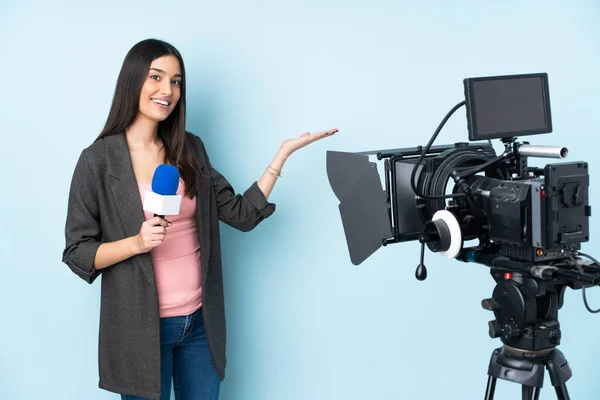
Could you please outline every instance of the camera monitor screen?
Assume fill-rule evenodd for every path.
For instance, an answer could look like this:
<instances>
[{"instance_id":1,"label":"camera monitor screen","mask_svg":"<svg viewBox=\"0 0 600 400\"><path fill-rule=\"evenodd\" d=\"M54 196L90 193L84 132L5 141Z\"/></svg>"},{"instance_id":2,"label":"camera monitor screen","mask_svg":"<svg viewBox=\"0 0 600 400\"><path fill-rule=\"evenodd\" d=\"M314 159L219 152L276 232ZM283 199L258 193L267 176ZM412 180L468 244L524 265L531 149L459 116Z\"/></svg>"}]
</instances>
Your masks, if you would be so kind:
<instances>
[{"instance_id":1,"label":"camera monitor screen","mask_svg":"<svg viewBox=\"0 0 600 400\"><path fill-rule=\"evenodd\" d=\"M547 73L533 74L489 77L469 78L464 80L469 138L472 141L539 134L552 132L552 128Z\"/></svg>"}]
</instances>

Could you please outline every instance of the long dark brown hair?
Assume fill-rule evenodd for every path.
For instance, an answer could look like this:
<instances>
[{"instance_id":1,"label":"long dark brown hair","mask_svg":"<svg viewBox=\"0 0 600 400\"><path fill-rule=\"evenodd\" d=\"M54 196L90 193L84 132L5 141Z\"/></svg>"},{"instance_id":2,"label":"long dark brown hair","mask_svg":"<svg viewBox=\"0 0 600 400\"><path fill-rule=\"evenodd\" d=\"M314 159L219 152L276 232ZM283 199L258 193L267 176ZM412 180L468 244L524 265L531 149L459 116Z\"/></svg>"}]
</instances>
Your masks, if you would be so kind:
<instances>
[{"instance_id":1,"label":"long dark brown hair","mask_svg":"<svg viewBox=\"0 0 600 400\"><path fill-rule=\"evenodd\" d=\"M118 78L111 108L105 126L96 140L107 136L121 133L133 123L138 114L141 89L146 79L152 61L166 55L173 55L179 60L182 77L180 89L180 99L168 118L163 121L159 122L157 135L162 141L164 148L166 161L178 168L186 187L185 194L192 199L196 193L195 184L195 165L185 142L186 96L186 81L184 63L182 57L177 49L169 43L155 39L147 39L136 44L130 49L125 58Z\"/></svg>"}]
</instances>

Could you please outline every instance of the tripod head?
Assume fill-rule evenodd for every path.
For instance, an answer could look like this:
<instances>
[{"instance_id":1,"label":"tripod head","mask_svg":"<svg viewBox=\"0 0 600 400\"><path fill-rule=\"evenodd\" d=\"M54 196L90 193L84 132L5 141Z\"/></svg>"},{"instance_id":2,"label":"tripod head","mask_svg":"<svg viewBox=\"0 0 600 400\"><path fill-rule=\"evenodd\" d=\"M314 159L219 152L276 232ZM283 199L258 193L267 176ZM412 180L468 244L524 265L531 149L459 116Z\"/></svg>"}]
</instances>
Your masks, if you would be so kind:
<instances>
[{"instance_id":1,"label":"tripod head","mask_svg":"<svg viewBox=\"0 0 600 400\"><path fill-rule=\"evenodd\" d=\"M489 334L491 338L499 338L507 346L525 351L535 352L556 347L560 344L561 334L557 311L563 306L565 288L584 290L588 287L600 285L600 269L593 258L593 263L585 263L583 259L573 254L571 250L565 248L563 251L565 259L552 263L530 263L512 260L503 256L470 250L461 255L463 261L477 262L491 267L491 274L496 283L492 297L482 301L483 308L494 313L495 319L489 322Z\"/></svg>"}]
</instances>

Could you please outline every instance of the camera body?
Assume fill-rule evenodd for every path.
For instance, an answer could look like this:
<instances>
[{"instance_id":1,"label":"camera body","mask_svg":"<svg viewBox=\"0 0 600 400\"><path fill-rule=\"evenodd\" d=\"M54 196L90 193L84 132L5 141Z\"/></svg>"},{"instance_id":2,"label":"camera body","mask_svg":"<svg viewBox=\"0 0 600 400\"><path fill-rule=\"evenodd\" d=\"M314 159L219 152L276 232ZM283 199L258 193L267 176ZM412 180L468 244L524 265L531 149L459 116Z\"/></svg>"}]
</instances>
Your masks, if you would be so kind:
<instances>
[{"instance_id":1,"label":"camera body","mask_svg":"<svg viewBox=\"0 0 600 400\"><path fill-rule=\"evenodd\" d=\"M496 163L480 172L481 175L465 175L454 186L451 193L468 192L469 196L453 199L449 202L439 199L416 198L407 193L409 189L406 171L415 165L410 154L402 154L400 159L390 159L390 167L396 170L395 182L390 187L390 198L406 198L401 204L396 204L392 212L400 228L397 238L402 240L404 235L425 230L425 226L439 210L449 210L459 223L462 241L478 239L488 247L494 245L498 253L513 260L533 262L542 262L566 258L562 251L565 245L573 249L580 249L580 244L589 240L589 220L591 213L589 202L589 179L588 164L584 162L568 162L547 164L543 169L526 167L526 157L516 153L509 162ZM430 158L426 159L417 175L417 191L428 196L437 196L446 192L453 172L498 159L491 147L479 146L457 143L438 154L438 148ZM414 211L419 216L418 220L405 218ZM439 250L434 246L430 246L430 250ZM513 141L512 147L519 148Z\"/></svg>"},{"instance_id":2,"label":"camera body","mask_svg":"<svg viewBox=\"0 0 600 400\"><path fill-rule=\"evenodd\" d=\"M480 209L484 210L488 220L482 217L482 222L487 228L484 235L499 246L501 254L512 259L534 262L541 262L565 257L560 250L566 245L579 250L581 243L589 241L589 219L591 215L591 208L588 202L588 193L589 179L587 162L571 163L549 164L544 167L544 177L528 177L510 180L501 180L483 177L475 177L470 180L470 190L482 195L476 197Z\"/></svg>"}]
</instances>

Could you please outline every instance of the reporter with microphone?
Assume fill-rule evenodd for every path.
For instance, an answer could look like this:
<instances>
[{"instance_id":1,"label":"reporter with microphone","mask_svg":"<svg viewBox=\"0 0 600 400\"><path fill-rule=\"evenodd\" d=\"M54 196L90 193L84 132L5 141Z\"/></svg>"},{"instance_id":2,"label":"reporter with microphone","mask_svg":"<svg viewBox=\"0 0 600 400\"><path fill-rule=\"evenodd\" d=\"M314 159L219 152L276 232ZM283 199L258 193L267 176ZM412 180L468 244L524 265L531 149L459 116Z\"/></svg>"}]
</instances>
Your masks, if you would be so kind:
<instances>
[{"instance_id":1,"label":"reporter with microphone","mask_svg":"<svg viewBox=\"0 0 600 400\"><path fill-rule=\"evenodd\" d=\"M212 165L201 139L185 130L186 102L186 75L182 57L171 44L150 38L137 44L127 53L118 78L113 102L105 126L96 140L80 154L73 175L69 195L65 228L65 246L61 259L78 276L90 284L102 276L98 351L99 387L118 394L124 399L168 400L173 386L177 400L216 400L225 375L226 333L219 221L242 231L249 231L273 214L276 206L267 200L287 159L300 148L334 134L337 129L312 134L308 133L284 141L260 177L242 193L237 193L223 175Z\"/></svg>"}]
</instances>

